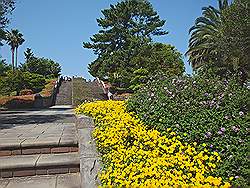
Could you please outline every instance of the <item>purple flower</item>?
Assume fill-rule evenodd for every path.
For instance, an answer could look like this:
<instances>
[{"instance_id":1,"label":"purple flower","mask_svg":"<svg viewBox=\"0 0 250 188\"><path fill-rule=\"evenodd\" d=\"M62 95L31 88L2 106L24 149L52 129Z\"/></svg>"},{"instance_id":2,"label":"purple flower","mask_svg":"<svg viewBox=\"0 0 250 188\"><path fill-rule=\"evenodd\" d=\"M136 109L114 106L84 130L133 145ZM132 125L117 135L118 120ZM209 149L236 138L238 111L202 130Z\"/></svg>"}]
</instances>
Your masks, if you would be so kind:
<instances>
[{"instance_id":1,"label":"purple flower","mask_svg":"<svg viewBox=\"0 0 250 188\"><path fill-rule=\"evenodd\" d=\"M210 95L207 93L205 93L204 96L208 97Z\"/></svg>"},{"instance_id":2,"label":"purple flower","mask_svg":"<svg viewBox=\"0 0 250 188\"><path fill-rule=\"evenodd\" d=\"M240 176L235 176L235 179L238 179L239 177Z\"/></svg>"},{"instance_id":3,"label":"purple flower","mask_svg":"<svg viewBox=\"0 0 250 188\"><path fill-rule=\"evenodd\" d=\"M219 130L223 131L221 132L225 132L226 129L223 127Z\"/></svg>"},{"instance_id":4,"label":"purple flower","mask_svg":"<svg viewBox=\"0 0 250 188\"><path fill-rule=\"evenodd\" d=\"M212 134L211 132L207 132L205 135L206 138L210 138Z\"/></svg>"},{"instance_id":5,"label":"purple flower","mask_svg":"<svg viewBox=\"0 0 250 188\"><path fill-rule=\"evenodd\" d=\"M218 131L218 134L221 135L224 133L222 131Z\"/></svg>"},{"instance_id":6,"label":"purple flower","mask_svg":"<svg viewBox=\"0 0 250 188\"><path fill-rule=\"evenodd\" d=\"M210 148L213 148L213 145L211 143Z\"/></svg>"},{"instance_id":7,"label":"purple flower","mask_svg":"<svg viewBox=\"0 0 250 188\"><path fill-rule=\"evenodd\" d=\"M232 126L232 130L235 132L237 132L241 129L235 126Z\"/></svg>"},{"instance_id":8,"label":"purple flower","mask_svg":"<svg viewBox=\"0 0 250 188\"><path fill-rule=\"evenodd\" d=\"M240 111L239 114L241 116L245 115L244 114L244 112Z\"/></svg>"}]
</instances>

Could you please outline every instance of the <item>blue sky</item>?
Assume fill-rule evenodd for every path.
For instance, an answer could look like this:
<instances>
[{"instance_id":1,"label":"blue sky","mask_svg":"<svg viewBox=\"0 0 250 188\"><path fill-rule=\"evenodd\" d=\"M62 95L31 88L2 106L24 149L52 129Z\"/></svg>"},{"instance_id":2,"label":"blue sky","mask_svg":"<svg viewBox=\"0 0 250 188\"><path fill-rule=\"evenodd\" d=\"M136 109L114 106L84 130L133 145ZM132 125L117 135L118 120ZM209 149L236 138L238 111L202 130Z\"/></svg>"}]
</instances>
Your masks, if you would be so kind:
<instances>
[{"instance_id":1,"label":"blue sky","mask_svg":"<svg viewBox=\"0 0 250 188\"><path fill-rule=\"evenodd\" d=\"M61 64L63 75L78 75L89 79L92 77L88 72L87 65L96 58L91 50L85 49L81 46L83 41L89 41L89 38L100 29L97 25L96 18L101 17L101 10L109 7L110 4L115 4L118 0L75 0L71 1L67 0L17 0L16 8L11 16L11 22L8 28L12 30L16 28L22 32L26 41L19 49L19 62L24 62L24 57L23 53L26 48L31 48L36 56L50 58ZM156 39L157 41L174 45L183 55L186 52L188 44L188 30L194 23L195 18L201 15L201 8L208 5L217 6L217 0L149 0L162 19L167 20L164 29L170 32L168 35ZM9 46L5 45L0 50L1 56L9 62L11 57ZM183 57L185 64L186 72L191 73L191 67L189 66L185 57Z\"/></svg>"}]
</instances>

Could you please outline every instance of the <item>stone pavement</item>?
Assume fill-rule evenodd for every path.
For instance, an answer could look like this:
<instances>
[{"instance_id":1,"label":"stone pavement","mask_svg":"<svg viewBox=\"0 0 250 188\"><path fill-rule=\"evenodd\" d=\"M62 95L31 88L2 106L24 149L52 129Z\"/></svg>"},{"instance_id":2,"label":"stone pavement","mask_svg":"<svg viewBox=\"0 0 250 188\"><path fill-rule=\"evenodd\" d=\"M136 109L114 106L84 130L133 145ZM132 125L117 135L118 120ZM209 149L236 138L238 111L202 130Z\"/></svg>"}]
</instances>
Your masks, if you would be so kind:
<instances>
[{"instance_id":1,"label":"stone pavement","mask_svg":"<svg viewBox=\"0 0 250 188\"><path fill-rule=\"evenodd\" d=\"M48 188L52 187L61 188L75 188L80 187L79 160L77 130L74 123L75 119L74 113L72 107L69 105L61 105L59 106L55 106L48 109L13 110L7 111L0 111L0 188Z\"/></svg>"},{"instance_id":2,"label":"stone pavement","mask_svg":"<svg viewBox=\"0 0 250 188\"><path fill-rule=\"evenodd\" d=\"M70 105L62 105L58 106L55 106L48 109L42 109L38 110L34 109L26 110L16 110L4 111L0 111L0 130L3 129L9 129L20 126L24 125L33 124L37 124L58 123L74 123L74 117L73 110Z\"/></svg>"},{"instance_id":3,"label":"stone pavement","mask_svg":"<svg viewBox=\"0 0 250 188\"><path fill-rule=\"evenodd\" d=\"M33 124L13 125L12 123L12 126L6 129L1 129L1 124L0 127L0 149L6 147L11 146L16 148L21 147L38 146L47 145L47 146L51 145L55 146L56 145L61 146L59 145L64 145L67 143L71 143L76 144L77 142L77 138L76 131L74 123L46 123L42 124Z\"/></svg>"},{"instance_id":4,"label":"stone pavement","mask_svg":"<svg viewBox=\"0 0 250 188\"><path fill-rule=\"evenodd\" d=\"M72 106L55 106L49 109L35 110L24 110L6 111L0 112L0 157L4 150L9 149L13 150L14 149L45 146L51 147L73 145L77 145L77 134L74 122L74 118L73 109L69 108Z\"/></svg>"},{"instance_id":5,"label":"stone pavement","mask_svg":"<svg viewBox=\"0 0 250 188\"><path fill-rule=\"evenodd\" d=\"M0 180L0 188L80 188L80 177L79 173L77 173L75 174L53 175L38 176L32 177L25 177L8 179Z\"/></svg>"}]
</instances>

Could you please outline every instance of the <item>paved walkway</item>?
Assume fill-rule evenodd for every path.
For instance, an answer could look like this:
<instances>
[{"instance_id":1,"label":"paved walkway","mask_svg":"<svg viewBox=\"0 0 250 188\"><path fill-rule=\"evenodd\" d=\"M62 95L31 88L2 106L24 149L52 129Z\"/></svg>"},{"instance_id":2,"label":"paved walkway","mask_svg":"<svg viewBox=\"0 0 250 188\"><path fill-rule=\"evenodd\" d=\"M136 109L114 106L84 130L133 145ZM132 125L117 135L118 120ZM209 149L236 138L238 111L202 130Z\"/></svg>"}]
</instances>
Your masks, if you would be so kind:
<instances>
[{"instance_id":1,"label":"paved walkway","mask_svg":"<svg viewBox=\"0 0 250 188\"><path fill-rule=\"evenodd\" d=\"M56 145L59 145L72 142L73 143L77 142L76 134L76 130L74 124L74 119L73 110L69 108L71 106L56 106L50 109L40 110L24 110L12 111L0 112L0 148L6 146L14 145L24 147L31 145L40 145L48 143Z\"/></svg>"},{"instance_id":2,"label":"paved walkway","mask_svg":"<svg viewBox=\"0 0 250 188\"><path fill-rule=\"evenodd\" d=\"M73 109L68 105L63 105L59 106L55 106L48 109L44 109L38 110L34 109L30 110L22 110L0 111L0 152L9 152L7 151L10 147L23 148L45 146L49 147L50 145L53 147L70 146L74 145L78 142L76 129L74 124L75 120ZM50 175L8 178L0 179L0 188L74 188L78 188L80 185L80 177L79 173L72 173L74 174L54 175ZM54 159L50 161L54 165L58 163L59 167L67 164L65 159L72 158L71 162L78 158L74 156L78 154L78 153L74 151L76 153L48 154L29 155L29 153L25 153L27 150L22 150L22 155L10 156L3 156L0 160L0 167L2 167L6 164L11 169L11 159L13 162L14 167L18 160L12 160L16 158L21 160L20 164L25 163L24 158L32 157L41 159L48 156ZM35 164L38 166L39 160L35 160ZM28 159L27 163L31 163L32 161ZM26 152L32 152L32 149L31 149ZM46 164L49 163L47 159ZM54 163L53 160L57 160ZM6 160L6 162L2 161Z\"/></svg>"},{"instance_id":3,"label":"paved walkway","mask_svg":"<svg viewBox=\"0 0 250 188\"><path fill-rule=\"evenodd\" d=\"M80 188L79 184L80 180L80 175L78 174L65 174L63 175L51 175L32 177L24 177L20 178L8 179L0 180L0 188Z\"/></svg>"}]
</instances>

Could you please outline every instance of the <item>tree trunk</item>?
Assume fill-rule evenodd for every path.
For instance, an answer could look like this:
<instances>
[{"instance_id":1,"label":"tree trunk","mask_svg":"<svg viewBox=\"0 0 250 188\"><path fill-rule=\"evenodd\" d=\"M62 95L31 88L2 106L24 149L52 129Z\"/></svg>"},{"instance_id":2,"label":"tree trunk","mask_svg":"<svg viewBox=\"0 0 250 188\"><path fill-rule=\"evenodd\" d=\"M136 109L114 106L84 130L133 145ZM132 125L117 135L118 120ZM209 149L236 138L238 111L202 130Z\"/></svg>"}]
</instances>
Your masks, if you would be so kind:
<instances>
[{"instance_id":1,"label":"tree trunk","mask_svg":"<svg viewBox=\"0 0 250 188\"><path fill-rule=\"evenodd\" d=\"M12 57L12 69L14 70L15 65L14 62L14 51L15 53L14 48L11 49Z\"/></svg>"},{"instance_id":2,"label":"tree trunk","mask_svg":"<svg viewBox=\"0 0 250 188\"><path fill-rule=\"evenodd\" d=\"M15 53L16 57L16 58L15 62L16 60L15 64L16 70L17 68L17 63L18 65L17 59L18 61L17 53L18 55L17 51L18 53L18 47L16 47L16 55Z\"/></svg>"}]
</instances>

